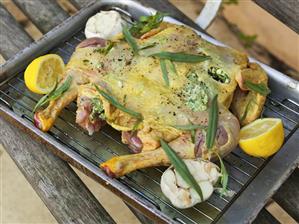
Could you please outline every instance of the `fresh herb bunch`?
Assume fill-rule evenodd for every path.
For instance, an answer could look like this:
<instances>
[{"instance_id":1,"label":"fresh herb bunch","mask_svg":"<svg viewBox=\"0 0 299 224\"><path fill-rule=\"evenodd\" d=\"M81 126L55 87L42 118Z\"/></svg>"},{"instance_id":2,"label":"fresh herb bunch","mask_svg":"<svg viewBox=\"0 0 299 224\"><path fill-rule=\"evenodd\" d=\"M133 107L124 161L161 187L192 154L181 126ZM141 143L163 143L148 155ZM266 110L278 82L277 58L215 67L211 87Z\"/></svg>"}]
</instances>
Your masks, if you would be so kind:
<instances>
[{"instance_id":1,"label":"fresh herb bunch","mask_svg":"<svg viewBox=\"0 0 299 224\"><path fill-rule=\"evenodd\" d=\"M38 108L39 108L43 106L49 102L50 101L55 100L58 98L65 92L69 89L72 82L72 76L68 76L66 80L58 87L57 85L57 81L53 89L47 94L40 99L37 103L33 110L34 113Z\"/></svg>"},{"instance_id":2,"label":"fresh herb bunch","mask_svg":"<svg viewBox=\"0 0 299 224\"><path fill-rule=\"evenodd\" d=\"M160 12L156 12L156 14L155 15L147 16L141 16L137 22L134 22L129 31L134 37L138 38L142 36L144 34L155 28L159 27L159 26L163 20L163 18L168 14Z\"/></svg>"}]
</instances>

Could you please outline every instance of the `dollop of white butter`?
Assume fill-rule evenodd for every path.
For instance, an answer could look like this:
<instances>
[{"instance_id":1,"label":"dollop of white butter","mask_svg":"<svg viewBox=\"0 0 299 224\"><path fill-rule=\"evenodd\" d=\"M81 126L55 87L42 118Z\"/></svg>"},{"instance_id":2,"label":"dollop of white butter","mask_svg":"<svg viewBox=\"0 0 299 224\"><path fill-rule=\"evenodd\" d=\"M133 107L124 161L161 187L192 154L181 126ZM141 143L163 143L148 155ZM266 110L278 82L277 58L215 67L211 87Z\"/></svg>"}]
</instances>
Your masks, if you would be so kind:
<instances>
[{"instance_id":1,"label":"dollop of white butter","mask_svg":"<svg viewBox=\"0 0 299 224\"><path fill-rule=\"evenodd\" d=\"M191 207L198 203L202 202L201 198L196 191L187 184L171 165L162 175L161 180L161 189L163 193L171 202L175 207L183 209ZM206 200L211 196L214 190L213 186L221 175L219 171L220 170L218 166L212 162L199 159L195 159L193 160L184 160L186 165L200 187L202 191L203 195L203 199Z\"/></svg>"},{"instance_id":2,"label":"dollop of white butter","mask_svg":"<svg viewBox=\"0 0 299 224\"><path fill-rule=\"evenodd\" d=\"M112 11L102 11L89 18L86 24L85 29L85 34L86 38L97 37L109 40L110 39L117 34L118 34L123 31L122 30L122 26L126 24L124 20L122 19L120 14L116 11L110 10Z\"/></svg>"}]
</instances>

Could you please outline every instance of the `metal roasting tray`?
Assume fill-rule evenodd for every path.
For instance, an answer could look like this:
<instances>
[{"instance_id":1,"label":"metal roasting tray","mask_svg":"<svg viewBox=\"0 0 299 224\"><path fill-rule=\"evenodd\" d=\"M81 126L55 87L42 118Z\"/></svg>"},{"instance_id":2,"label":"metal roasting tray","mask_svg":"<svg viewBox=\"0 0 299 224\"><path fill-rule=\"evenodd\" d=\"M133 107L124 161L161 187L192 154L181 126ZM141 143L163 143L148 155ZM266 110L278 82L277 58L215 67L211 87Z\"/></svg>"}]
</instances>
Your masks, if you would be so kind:
<instances>
[{"instance_id":1,"label":"metal roasting tray","mask_svg":"<svg viewBox=\"0 0 299 224\"><path fill-rule=\"evenodd\" d=\"M277 117L283 119L286 138L284 145L278 153L269 159L255 158L247 156L238 147L223 159L229 173L229 181L228 188L237 193L231 197L221 197L215 192L209 200L191 208L182 210L174 208L161 192L159 183L163 168L153 168L136 171L119 179L110 179L97 165L113 156L129 153L127 147L120 142L120 133L110 127L106 126L100 132L90 136L79 128L75 123L75 117L76 103L72 104L63 110L52 129L47 134L34 127L32 120L32 109L40 96L28 91L24 84L23 77L24 70L30 61L39 56L50 52L58 54L67 62L78 43L85 38L83 30L87 19L98 11L113 9L120 11L124 15L129 15L135 19L142 15L147 15L155 11L135 2L127 0L104 0L91 4L72 17L71 17L48 33L40 40L34 43L1 66L0 81L0 112L1 116L32 135L36 139L48 145L51 151L81 170L115 193L128 203L152 219L158 222L179 223L236 223L252 221L267 201L287 178L299 162L299 152L298 148L299 136L299 86L298 82L265 65L261 64L270 77L270 87L272 91L266 102L263 117ZM222 44L205 34L196 31L204 38L216 44ZM175 19L169 17L165 20L178 23Z\"/></svg>"}]
</instances>

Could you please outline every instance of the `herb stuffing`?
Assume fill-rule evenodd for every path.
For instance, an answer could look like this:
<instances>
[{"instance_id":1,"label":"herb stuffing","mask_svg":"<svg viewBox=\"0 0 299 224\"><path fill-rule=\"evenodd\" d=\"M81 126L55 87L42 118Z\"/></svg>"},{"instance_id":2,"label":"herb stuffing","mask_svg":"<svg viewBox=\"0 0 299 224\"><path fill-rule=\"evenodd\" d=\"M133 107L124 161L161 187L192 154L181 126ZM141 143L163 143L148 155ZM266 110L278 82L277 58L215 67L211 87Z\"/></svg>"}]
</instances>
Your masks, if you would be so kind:
<instances>
[{"instance_id":1,"label":"herb stuffing","mask_svg":"<svg viewBox=\"0 0 299 224\"><path fill-rule=\"evenodd\" d=\"M214 66L213 66L208 69L208 73L213 79L222 83L225 83L226 84L230 82L230 79L227 73L226 73L220 68L218 68Z\"/></svg>"},{"instance_id":2,"label":"herb stuffing","mask_svg":"<svg viewBox=\"0 0 299 224\"><path fill-rule=\"evenodd\" d=\"M185 105L193 111L203 111L207 110L207 106L209 98L209 89L205 83L201 81L198 80L198 77L196 73L192 72L191 72L187 75L188 81L184 88L182 92L183 97L184 95Z\"/></svg>"},{"instance_id":3,"label":"herb stuffing","mask_svg":"<svg viewBox=\"0 0 299 224\"><path fill-rule=\"evenodd\" d=\"M92 120L96 120L94 119L99 118L103 120L105 119L104 110L103 106L100 100L101 99L96 98L92 98L91 102L92 108L92 112L90 114L90 119Z\"/></svg>"}]
</instances>

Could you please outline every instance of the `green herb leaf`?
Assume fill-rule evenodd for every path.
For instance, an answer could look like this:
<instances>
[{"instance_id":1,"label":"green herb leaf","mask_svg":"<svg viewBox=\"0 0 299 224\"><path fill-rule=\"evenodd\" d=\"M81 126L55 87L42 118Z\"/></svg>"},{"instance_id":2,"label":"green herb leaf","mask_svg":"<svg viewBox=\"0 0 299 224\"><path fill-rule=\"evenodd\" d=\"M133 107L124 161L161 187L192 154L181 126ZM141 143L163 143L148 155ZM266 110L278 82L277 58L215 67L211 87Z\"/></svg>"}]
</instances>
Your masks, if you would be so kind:
<instances>
[{"instance_id":1,"label":"green herb leaf","mask_svg":"<svg viewBox=\"0 0 299 224\"><path fill-rule=\"evenodd\" d=\"M221 192L220 190L221 195L225 194L226 190L227 192L228 178L228 174L225 166L222 159L219 154L215 152L220 162L221 170L221 172L220 170L222 176L221 177L221 183L222 187Z\"/></svg>"},{"instance_id":2,"label":"green herb leaf","mask_svg":"<svg viewBox=\"0 0 299 224\"><path fill-rule=\"evenodd\" d=\"M155 28L159 27L159 26L163 20L164 16L168 15L166 13L156 12L156 14L155 15L147 16L142 16L138 19L140 20L136 22L131 26L130 31L133 36L138 38L144 34Z\"/></svg>"},{"instance_id":3,"label":"green herb leaf","mask_svg":"<svg viewBox=\"0 0 299 224\"><path fill-rule=\"evenodd\" d=\"M100 89L94 83L94 85L96 89L99 93L100 94L114 106L120 110L132 116L133 117L137 118L139 120L143 120L142 114L139 113L125 107L121 104L112 96L111 96L107 93Z\"/></svg>"},{"instance_id":4,"label":"green herb leaf","mask_svg":"<svg viewBox=\"0 0 299 224\"><path fill-rule=\"evenodd\" d=\"M262 83L256 84L250 81L246 80L244 81L246 82L244 82L247 88L249 88L249 89L258 93L264 96L266 96L271 92L269 88L264 84Z\"/></svg>"},{"instance_id":5,"label":"green herb leaf","mask_svg":"<svg viewBox=\"0 0 299 224\"><path fill-rule=\"evenodd\" d=\"M93 52L97 52L102 54L107 55L112 48L113 48L114 44L114 42L110 41L109 41L108 45L104 47L100 48L94 50Z\"/></svg>"},{"instance_id":6,"label":"green herb leaf","mask_svg":"<svg viewBox=\"0 0 299 224\"><path fill-rule=\"evenodd\" d=\"M134 38L131 34L127 26L124 26L123 29L123 33L124 37L128 43L131 47L135 55L136 54L137 54L139 49L137 44Z\"/></svg>"},{"instance_id":7,"label":"green herb leaf","mask_svg":"<svg viewBox=\"0 0 299 224\"><path fill-rule=\"evenodd\" d=\"M213 147L215 139L217 129L218 119L218 104L217 99L218 95L216 94L213 98L211 102L211 106L209 110L208 131L207 129L206 144L207 148L210 149Z\"/></svg>"},{"instance_id":8,"label":"green herb leaf","mask_svg":"<svg viewBox=\"0 0 299 224\"><path fill-rule=\"evenodd\" d=\"M191 132L191 137L192 143L195 143L195 139L196 131L194 130L189 131Z\"/></svg>"},{"instance_id":9,"label":"green herb leaf","mask_svg":"<svg viewBox=\"0 0 299 224\"><path fill-rule=\"evenodd\" d=\"M244 112L240 119L241 122L244 121L244 120L247 116L249 109L249 108L251 104L252 100L250 100L247 104L245 108Z\"/></svg>"},{"instance_id":10,"label":"green herb leaf","mask_svg":"<svg viewBox=\"0 0 299 224\"><path fill-rule=\"evenodd\" d=\"M190 125L174 125L173 127L180 130L185 130L189 131L199 129L204 129L207 127L203 125L192 124L188 124Z\"/></svg>"},{"instance_id":11,"label":"green herb leaf","mask_svg":"<svg viewBox=\"0 0 299 224\"><path fill-rule=\"evenodd\" d=\"M168 73L166 66L166 64L165 60L161 59L160 60L160 65L161 69L164 82L165 82L166 86L169 86L169 82Z\"/></svg>"},{"instance_id":12,"label":"green herb leaf","mask_svg":"<svg viewBox=\"0 0 299 224\"><path fill-rule=\"evenodd\" d=\"M177 62L182 62L193 63L202 62L210 59L211 58L210 56L200 55L187 54L183 53L179 53L167 52L164 51L156 53L149 55L155 57L162 59L166 59Z\"/></svg>"},{"instance_id":13,"label":"green herb leaf","mask_svg":"<svg viewBox=\"0 0 299 224\"><path fill-rule=\"evenodd\" d=\"M34 112L39 108L44 105L50 101L55 100L61 96L62 94L68 90L72 82L72 77L70 76L68 76L66 80L57 88L57 82L53 90L48 94L42 97L38 102L34 108L33 111Z\"/></svg>"},{"instance_id":14,"label":"green herb leaf","mask_svg":"<svg viewBox=\"0 0 299 224\"><path fill-rule=\"evenodd\" d=\"M33 110L33 113L39 108L46 104L48 102L47 100L50 95L54 92L57 87L57 82L56 82L54 87L53 88L49 93L45 95L41 98L40 99L35 106Z\"/></svg>"},{"instance_id":15,"label":"green herb leaf","mask_svg":"<svg viewBox=\"0 0 299 224\"><path fill-rule=\"evenodd\" d=\"M137 130L139 126L142 121L143 120L137 120L133 127L133 130L136 131Z\"/></svg>"},{"instance_id":16,"label":"green herb leaf","mask_svg":"<svg viewBox=\"0 0 299 224\"><path fill-rule=\"evenodd\" d=\"M155 46L158 44L156 42L143 46L141 46L137 49L141 50L144 50Z\"/></svg>"},{"instance_id":17,"label":"green herb leaf","mask_svg":"<svg viewBox=\"0 0 299 224\"><path fill-rule=\"evenodd\" d=\"M252 46L256 40L257 39L257 35L256 34L254 35L249 35L242 33L244 32L239 31L238 34L239 39L240 39L246 49L247 48L253 47Z\"/></svg>"},{"instance_id":18,"label":"green herb leaf","mask_svg":"<svg viewBox=\"0 0 299 224\"><path fill-rule=\"evenodd\" d=\"M176 68L174 64L171 60L167 60L167 62L169 69L171 72L172 73L176 75L178 75L177 72Z\"/></svg>"},{"instance_id":19,"label":"green herb leaf","mask_svg":"<svg viewBox=\"0 0 299 224\"><path fill-rule=\"evenodd\" d=\"M165 141L161 139L160 141L162 148L166 154L169 159L171 163L186 183L196 191L200 197L202 201L204 200L203 197L202 191L200 187L196 181L193 176L188 169L188 168L185 163L176 153Z\"/></svg>"}]
</instances>

